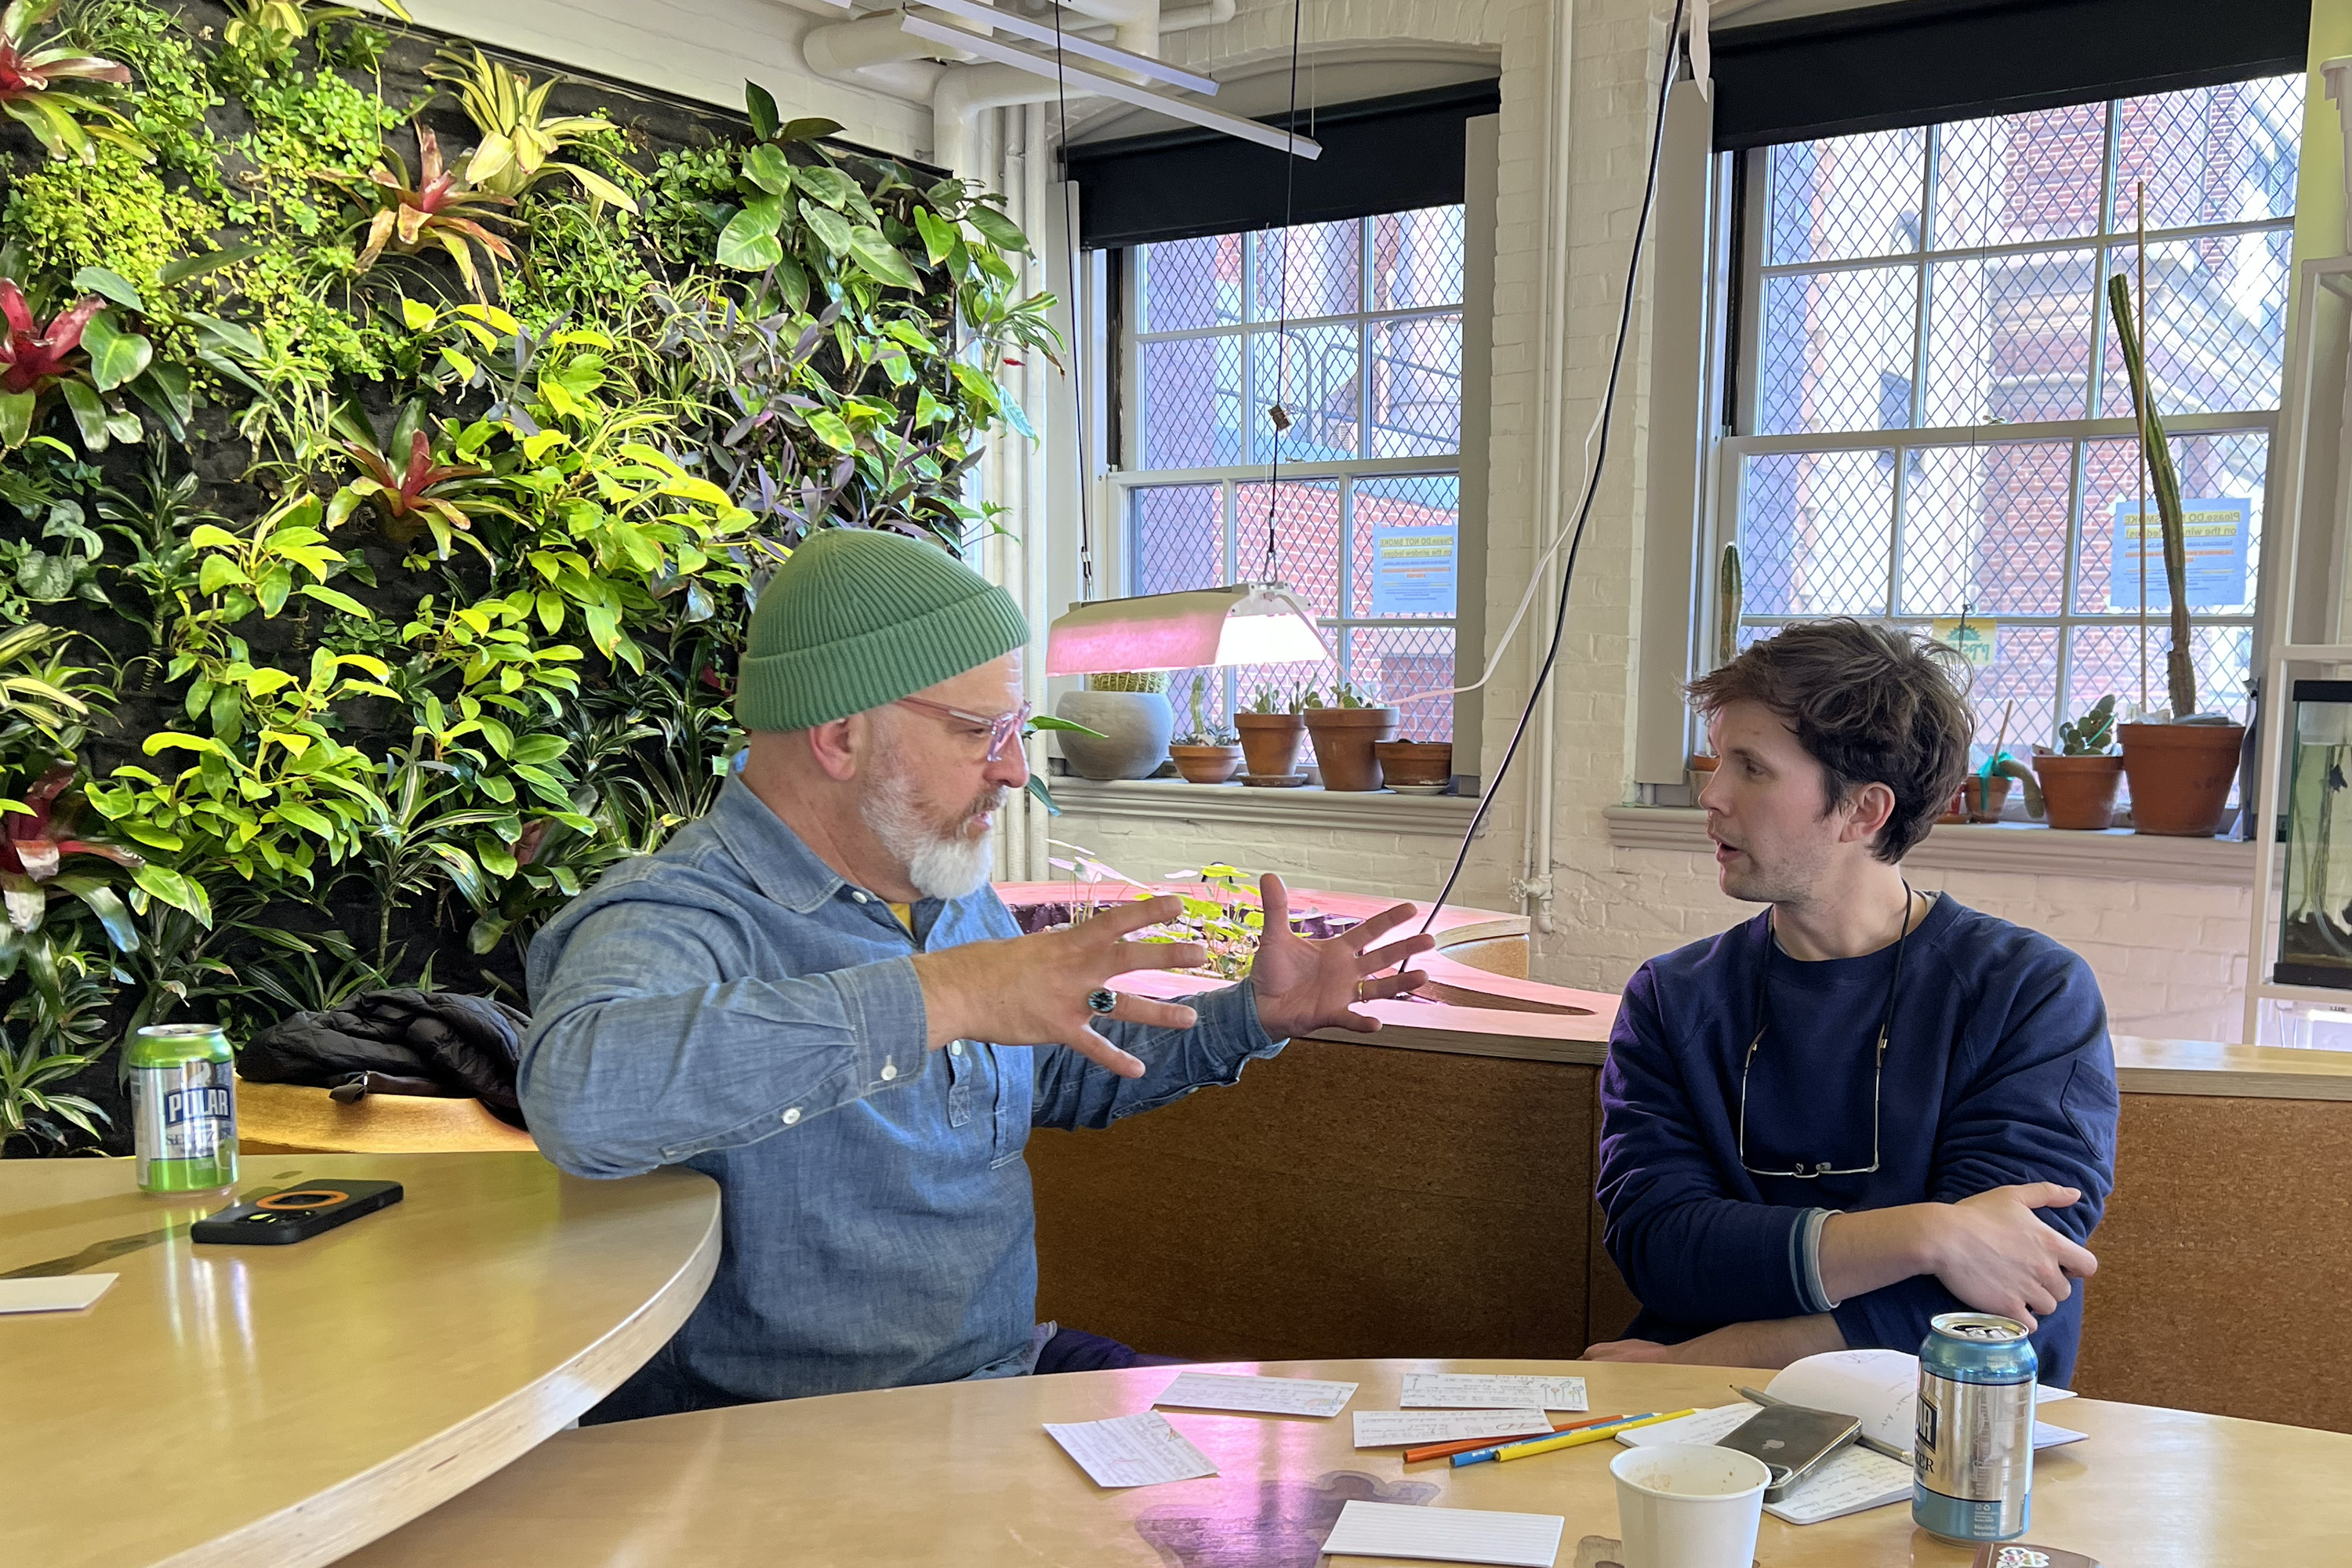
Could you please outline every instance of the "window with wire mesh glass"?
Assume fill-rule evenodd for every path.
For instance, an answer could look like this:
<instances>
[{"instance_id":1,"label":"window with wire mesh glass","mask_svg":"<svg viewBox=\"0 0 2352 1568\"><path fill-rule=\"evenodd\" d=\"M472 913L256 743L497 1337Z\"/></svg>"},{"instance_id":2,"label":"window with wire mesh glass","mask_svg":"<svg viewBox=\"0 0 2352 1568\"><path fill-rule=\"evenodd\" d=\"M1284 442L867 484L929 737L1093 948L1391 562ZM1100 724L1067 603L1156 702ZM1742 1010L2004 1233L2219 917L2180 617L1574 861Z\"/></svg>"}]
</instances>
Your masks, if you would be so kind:
<instances>
[{"instance_id":1,"label":"window with wire mesh glass","mask_svg":"<svg viewBox=\"0 0 2352 1568\"><path fill-rule=\"evenodd\" d=\"M1981 762L2004 725L2011 752L2055 742L2057 725L2111 692L2128 702L2164 706L2169 597L2152 522L2144 582L2136 527L2141 484L2131 394L2106 303L2106 279L2120 271L2138 287L2143 210L2147 371L2193 522L2188 597L2200 709L2246 718L2265 489L2279 404L2304 80L2288 76L2094 104L1775 146L1748 155L1733 437L1720 443L1721 538L1737 538L1744 558L1743 646L1793 620L1847 615L1953 635L1959 620L1990 641L1973 675Z\"/></svg>"},{"instance_id":2,"label":"window with wire mesh glass","mask_svg":"<svg viewBox=\"0 0 2352 1568\"><path fill-rule=\"evenodd\" d=\"M1339 222L1140 246L1128 253L1125 468L1113 478L1127 542L1128 593L1149 594L1280 578L1311 607L1338 662L1181 672L1170 683L1180 726L1188 723L1196 687L1205 720L1223 719L1268 690L1286 695L1341 681L1392 702L1455 686L1455 591L1458 571L1464 208L1453 205ZM1402 700L1401 738L1451 740L1452 700ZM1278 432L1265 412L1278 401L1292 423Z\"/></svg>"}]
</instances>

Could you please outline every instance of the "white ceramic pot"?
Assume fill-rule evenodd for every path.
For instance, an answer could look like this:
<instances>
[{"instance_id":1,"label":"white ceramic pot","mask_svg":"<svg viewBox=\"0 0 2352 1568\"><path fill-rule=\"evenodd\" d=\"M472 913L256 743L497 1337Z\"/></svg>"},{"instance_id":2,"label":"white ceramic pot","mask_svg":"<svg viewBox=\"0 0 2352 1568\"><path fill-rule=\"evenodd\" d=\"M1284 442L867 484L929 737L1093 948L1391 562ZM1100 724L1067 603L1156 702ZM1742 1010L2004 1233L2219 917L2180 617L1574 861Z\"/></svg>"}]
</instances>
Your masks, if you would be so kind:
<instances>
[{"instance_id":1,"label":"white ceramic pot","mask_svg":"<svg viewBox=\"0 0 2352 1568\"><path fill-rule=\"evenodd\" d=\"M1079 776L1099 782L1149 777L1169 760L1169 745L1173 731L1173 712L1165 695L1155 693L1078 690L1066 693L1055 703L1055 716L1099 731L1105 738L1100 740L1065 731L1054 732L1061 752Z\"/></svg>"}]
</instances>

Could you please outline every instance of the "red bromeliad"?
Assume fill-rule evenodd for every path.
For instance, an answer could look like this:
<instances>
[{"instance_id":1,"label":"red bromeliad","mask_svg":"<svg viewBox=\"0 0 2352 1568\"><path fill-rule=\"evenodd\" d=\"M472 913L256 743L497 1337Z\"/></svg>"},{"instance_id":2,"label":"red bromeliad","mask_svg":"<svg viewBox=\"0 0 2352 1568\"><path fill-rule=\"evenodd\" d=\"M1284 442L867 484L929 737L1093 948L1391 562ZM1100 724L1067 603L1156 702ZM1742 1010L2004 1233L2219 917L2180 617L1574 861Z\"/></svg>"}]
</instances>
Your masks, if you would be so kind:
<instances>
[{"instance_id":1,"label":"red bromeliad","mask_svg":"<svg viewBox=\"0 0 2352 1568\"><path fill-rule=\"evenodd\" d=\"M78 796L64 798L77 771L72 763L60 763L51 768L27 791L22 804L30 808L29 814L12 812L0 816L0 879L21 877L37 884L56 877L63 855L95 854L124 867L141 866L143 858L118 845L72 837L80 803Z\"/></svg>"},{"instance_id":2,"label":"red bromeliad","mask_svg":"<svg viewBox=\"0 0 2352 1568\"><path fill-rule=\"evenodd\" d=\"M57 14L61 0L16 0L0 14L0 111L24 124L55 158L77 156L87 163L95 161L92 137L111 142L144 158L147 150L120 112L96 97L109 87L127 87L132 82L130 68L118 61L79 54L54 37L38 46L29 41L30 31Z\"/></svg>"},{"instance_id":3,"label":"red bromeliad","mask_svg":"<svg viewBox=\"0 0 2352 1568\"><path fill-rule=\"evenodd\" d=\"M45 327L38 322L15 280L0 279L0 315L5 315L6 331L0 335L0 394L40 393L68 376L68 358L79 351L84 328L90 318L105 308L106 300L92 294L56 315Z\"/></svg>"},{"instance_id":4,"label":"red bromeliad","mask_svg":"<svg viewBox=\"0 0 2352 1568\"><path fill-rule=\"evenodd\" d=\"M435 132L419 125L420 171L414 184L399 153L387 151L391 168L379 163L366 178L381 188L376 199L383 204L368 222L368 240L358 260L358 271L367 271L386 249L412 255L435 243L448 253L478 298L484 297L470 247L478 243L494 258L511 260L513 252L505 240L476 221L475 213L488 217L489 205L512 205L512 199L478 189L455 170L445 169Z\"/></svg>"}]
</instances>

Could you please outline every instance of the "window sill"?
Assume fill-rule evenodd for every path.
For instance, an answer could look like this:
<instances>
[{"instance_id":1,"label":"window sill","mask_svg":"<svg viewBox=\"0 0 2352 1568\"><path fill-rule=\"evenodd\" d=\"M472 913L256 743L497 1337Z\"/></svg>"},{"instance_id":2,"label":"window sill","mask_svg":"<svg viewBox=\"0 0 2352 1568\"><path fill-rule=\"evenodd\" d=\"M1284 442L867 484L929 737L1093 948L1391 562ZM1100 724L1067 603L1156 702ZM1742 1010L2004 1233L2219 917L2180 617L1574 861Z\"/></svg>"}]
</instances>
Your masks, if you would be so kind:
<instances>
[{"instance_id":1,"label":"window sill","mask_svg":"<svg viewBox=\"0 0 2352 1568\"><path fill-rule=\"evenodd\" d=\"M1066 814L1170 822L1230 823L1260 826L1366 830L1458 839L1467 827L1479 805L1477 796L1402 796L1387 792L1331 792L1312 785L1286 789L1253 788L1237 784L1205 785L1173 780L1098 782L1062 776L1046 781L1056 802Z\"/></svg>"},{"instance_id":2,"label":"window sill","mask_svg":"<svg viewBox=\"0 0 2352 1568\"><path fill-rule=\"evenodd\" d=\"M2095 833L2054 830L2023 824L1940 825L1906 858L1905 865L1928 869L2102 878L2250 887L2252 879L2255 846L2245 842L2142 836L2122 829ZM1620 847L1710 853L1703 811L1696 808L1616 806L1604 811L1611 844Z\"/></svg>"}]
</instances>

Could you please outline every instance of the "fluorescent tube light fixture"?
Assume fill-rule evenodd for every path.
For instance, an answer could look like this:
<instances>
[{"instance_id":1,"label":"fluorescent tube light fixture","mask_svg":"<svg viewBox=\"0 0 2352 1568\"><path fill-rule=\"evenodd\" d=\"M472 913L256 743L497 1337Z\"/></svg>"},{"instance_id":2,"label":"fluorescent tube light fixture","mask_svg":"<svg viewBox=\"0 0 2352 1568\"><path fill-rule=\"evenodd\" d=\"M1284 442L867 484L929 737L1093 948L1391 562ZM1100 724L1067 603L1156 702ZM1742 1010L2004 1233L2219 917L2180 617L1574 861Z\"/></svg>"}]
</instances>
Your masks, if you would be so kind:
<instances>
[{"instance_id":1,"label":"fluorescent tube light fixture","mask_svg":"<svg viewBox=\"0 0 2352 1568\"><path fill-rule=\"evenodd\" d=\"M1200 126L1311 160L1318 158L1323 148L1314 140L1063 62L993 38L983 37L907 14L900 24L905 33L1021 69L1050 81L1058 79L1070 89L1120 100Z\"/></svg>"},{"instance_id":2,"label":"fluorescent tube light fixture","mask_svg":"<svg viewBox=\"0 0 2352 1568\"><path fill-rule=\"evenodd\" d=\"M1069 55L1081 56L1206 96L1213 96L1219 89L1214 79L1159 60L1065 31L1057 36L1055 27L976 0L919 0L922 7L982 23L1012 35L1052 47L1057 43Z\"/></svg>"},{"instance_id":3,"label":"fluorescent tube light fixture","mask_svg":"<svg viewBox=\"0 0 2352 1568\"><path fill-rule=\"evenodd\" d=\"M1282 583L1261 583L1076 604L1049 627L1046 674L1062 676L1235 665L1304 662L1335 659L1306 605Z\"/></svg>"}]
</instances>

